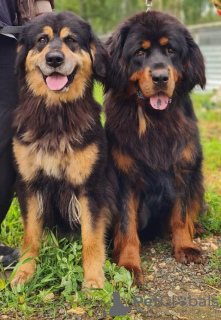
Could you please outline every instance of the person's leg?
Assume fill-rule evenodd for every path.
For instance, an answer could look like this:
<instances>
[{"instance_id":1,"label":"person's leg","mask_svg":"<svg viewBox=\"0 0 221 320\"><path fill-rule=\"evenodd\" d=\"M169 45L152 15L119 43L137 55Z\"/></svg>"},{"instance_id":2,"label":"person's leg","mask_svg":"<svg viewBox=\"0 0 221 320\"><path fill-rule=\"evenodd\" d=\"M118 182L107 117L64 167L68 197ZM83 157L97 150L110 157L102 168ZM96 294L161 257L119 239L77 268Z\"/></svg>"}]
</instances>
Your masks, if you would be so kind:
<instances>
[{"instance_id":1,"label":"person's leg","mask_svg":"<svg viewBox=\"0 0 221 320\"><path fill-rule=\"evenodd\" d=\"M13 187L15 179L15 173L14 168L12 162L12 158L11 141L7 146L1 154L0 152L0 225L4 219L7 213L11 203L13 196ZM1 226L0 226L0 230L1 230Z\"/></svg>"},{"instance_id":2,"label":"person's leg","mask_svg":"<svg viewBox=\"0 0 221 320\"><path fill-rule=\"evenodd\" d=\"M15 177L15 171L13 166L12 155L12 115L17 103L17 84L14 69L14 65L16 53L16 40L5 36L0 35L0 232L1 230L1 224L5 217L10 206L13 197ZM5 264L10 263L10 256L13 252L13 249L0 245L0 256ZM7 263L5 263L5 255L6 259Z\"/></svg>"}]
</instances>

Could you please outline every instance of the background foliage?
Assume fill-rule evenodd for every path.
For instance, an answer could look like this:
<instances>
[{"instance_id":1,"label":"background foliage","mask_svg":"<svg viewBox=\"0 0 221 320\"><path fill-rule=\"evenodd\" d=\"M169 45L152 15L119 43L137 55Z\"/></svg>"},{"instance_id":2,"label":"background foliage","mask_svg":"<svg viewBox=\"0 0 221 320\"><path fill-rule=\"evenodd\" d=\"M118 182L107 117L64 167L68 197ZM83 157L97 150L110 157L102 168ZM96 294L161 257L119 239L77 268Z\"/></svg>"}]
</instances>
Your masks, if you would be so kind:
<instances>
[{"instance_id":1,"label":"background foliage","mask_svg":"<svg viewBox=\"0 0 221 320\"><path fill-rule=\"evenodd\" d=\"M115 27L126 18L137 12L140 12L146 10L145 0L79 0L60 0L56 2L55 10L69 10L74 12L79 15L84 19L89 21L92 25L95 31L101 34L114 30ZM219 17L216 13L210 0L170 0L153 0L153 8L159 10L163 10L174 15L188 25L201 23L205 22L220 21Z\"/></svg>"}]
</instances>

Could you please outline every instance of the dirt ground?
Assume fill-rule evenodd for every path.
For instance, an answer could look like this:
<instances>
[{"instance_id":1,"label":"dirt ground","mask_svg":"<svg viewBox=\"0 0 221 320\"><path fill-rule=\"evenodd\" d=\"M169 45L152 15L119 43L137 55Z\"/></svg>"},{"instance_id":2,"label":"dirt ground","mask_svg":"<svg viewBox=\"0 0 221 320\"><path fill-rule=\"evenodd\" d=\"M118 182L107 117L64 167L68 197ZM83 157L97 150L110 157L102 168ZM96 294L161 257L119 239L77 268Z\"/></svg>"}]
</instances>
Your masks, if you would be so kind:
<instances>
[{"instance_id":1,"label":"dirt ground","mask_svg":"<svg viewBox=\"0 0 221 320\"><path fill-rule=\"evenodd\" d=\"M139 301L142 299L152 299L152 303L151 307L146 306L150 300L146 301L146 305L142 303L137 304L136 307L130 305L131 311L128 315L129 318L125 316L117 319L149 320L162 319L173 320L177 319L194 320L217 320L221 319L221 305L217 306L213 305L215 298L219 295L221 298L221 283L212 285L207 284L204 278L213 275L221 278L221 274L216 266L212 266L210 260L211 255L221 246L221 236L217 237L213 236L214 237L203 239L198 238L194 240L202 249L204 259L204 263L199 265L192 264L184 265L176 262L172 254L171 240L165 240L150 242L142 246L142 262L146 261L146 265L143 267L144 273L144 286L136 291L136 296L140 296L140 298L133 298ZM99 319L114 319L112 318L104 317L102 307L98 307L94 311L93 317L89 317L85 314L81 315L76 315L70 314L65 316L60 309L60 316L56 318L57 320L72 319L80 320ZM39 320L54 319L49 313L47 316L43 315L33 316L29 319ZM0 314L0 320L14 320L15 318L9 314ZM160 307L160 301L165 305ZM154 306L154 304L159 304L159 306ZM18 316L18 320L23 318ZM154 301L155 296L158 300Z\"/></svg>"},{"instance_id":2,"label":"dirt ground","mask_svg":"<svg viewBox=\"0 0 221 320\"><path fill-rule=\"evenodd\" d=\"M213 306L211 301L219 294L221 297L221 285L217 286L209 286L205 281L205 277L209 277L213 274L221 277L220 270L211 267L210 258L211 254L221 245L221 237L213 237L206 239L196 239L195 242L202 248L204 259L204 264L197 265L193 263L189 265L184 265L177 263L172 255L172 249L170 241L158 242L145 245L142 250L143 260L147 260L146 270L144 271L145 277L145 286L140 291L141 295L147 295L151 298L156 297L161 298L165 296L170 297L162 299L165 306L171 302L171 306L151 307L144 307L137 310L141 314L134 317L134 319L177 319L196 320L200 319L211 320L217 320L221 319L221 306ZM152 270L148 271L151 260L153 264ZM173 298L175 302L173 307Z\"/></svg>"}]
</instances>

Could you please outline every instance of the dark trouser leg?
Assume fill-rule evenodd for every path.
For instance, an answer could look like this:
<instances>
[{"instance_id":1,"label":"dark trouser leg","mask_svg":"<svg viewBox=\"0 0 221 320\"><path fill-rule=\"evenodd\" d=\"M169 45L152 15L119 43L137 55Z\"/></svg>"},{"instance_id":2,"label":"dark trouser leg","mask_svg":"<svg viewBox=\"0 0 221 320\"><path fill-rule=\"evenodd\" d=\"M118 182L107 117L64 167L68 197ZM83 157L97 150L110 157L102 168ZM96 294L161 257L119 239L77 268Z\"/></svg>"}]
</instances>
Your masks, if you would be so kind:
<instances>
[{"instance_id":1,"label":"dark trouser leg","mask_svg":"<svg viewBox=\"0 0 221 320\"><path fill-rule=\"evenodd\" d=\"M0 226L4 219L10 206L13 196L13 187L15 179L15 174L12 162L12 155L11 144L8 144L4 151L0 156Z\"/></svg>"},{"instance_id":2,"label":"dark trouser leg","mask_svg":"<svg viewBox=\"0 0 221 320\"><path fill-rule=\"evenodd\" d=\"M15 171L13 167L12 156L12 147L11 143L12 137L12 113L16 106L17 102L17 84L14 69L14 64L16 53L16 40L5 36L0 35L0 224L4 219L10 206L13 195L13 187L15 180Z\"/></svg>"}]
</instances>

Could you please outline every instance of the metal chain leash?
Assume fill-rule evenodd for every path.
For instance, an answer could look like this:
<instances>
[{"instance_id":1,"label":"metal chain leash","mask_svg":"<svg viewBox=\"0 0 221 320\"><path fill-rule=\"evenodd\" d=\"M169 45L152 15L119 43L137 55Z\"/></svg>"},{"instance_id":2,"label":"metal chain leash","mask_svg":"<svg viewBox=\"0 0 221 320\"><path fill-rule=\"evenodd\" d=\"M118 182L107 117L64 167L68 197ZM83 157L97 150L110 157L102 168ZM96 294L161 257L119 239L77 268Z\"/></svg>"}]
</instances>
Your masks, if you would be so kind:
<instances>
[{"instance_id":1,"label":"metal chain leash","mask_svg":"<svg viewBox=\"0 0 221 320\"><path fill-rule=\"evenodd\" d=\"M152 11L151 10L152 4L152 0L146 0L147 9L146 12Z\"/></svg>"}]
</instances>

